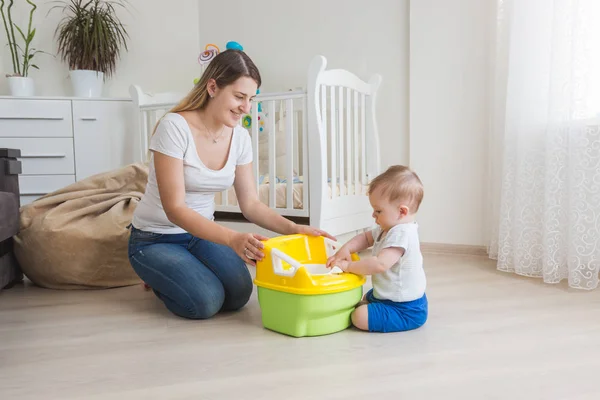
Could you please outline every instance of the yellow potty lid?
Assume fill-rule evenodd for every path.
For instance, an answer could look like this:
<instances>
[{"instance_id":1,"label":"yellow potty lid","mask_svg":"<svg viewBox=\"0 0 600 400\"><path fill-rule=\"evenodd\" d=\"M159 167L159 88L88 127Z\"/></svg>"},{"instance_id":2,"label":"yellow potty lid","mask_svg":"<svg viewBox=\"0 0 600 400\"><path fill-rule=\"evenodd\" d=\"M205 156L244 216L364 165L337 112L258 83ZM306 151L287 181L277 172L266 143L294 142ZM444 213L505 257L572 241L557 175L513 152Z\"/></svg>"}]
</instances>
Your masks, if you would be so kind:
<instances>
[{"instance_id":1,"label":"yellow potty lid","mask_svg":"<svg viewBox=\"0 0 600 400\"><path fill-rule=\"evenodd\" d=\"M257 286L284 292L309 295L337 293L353 289L363 285L366 281L364 276L343 272L337 267L330 269L325 267L328 257L335 254L335 248L341 246L329 238L297 234L277 237L264 242L264 259L256 263L256 277L255 282ZM352 254L352 259L356 261L360 258L356 254Z\"/></svg>"}]
</instances>

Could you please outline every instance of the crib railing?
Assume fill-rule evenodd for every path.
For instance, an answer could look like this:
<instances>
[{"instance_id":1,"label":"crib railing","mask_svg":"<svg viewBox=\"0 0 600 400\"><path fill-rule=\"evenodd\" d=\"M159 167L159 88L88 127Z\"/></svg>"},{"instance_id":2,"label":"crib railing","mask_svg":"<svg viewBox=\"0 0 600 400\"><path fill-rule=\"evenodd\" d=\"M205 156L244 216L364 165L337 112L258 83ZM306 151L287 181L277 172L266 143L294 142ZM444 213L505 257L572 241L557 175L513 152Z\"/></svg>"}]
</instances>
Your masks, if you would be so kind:
<instances>
[{"instance_id":1,"label":"crib railing","mask_svg":"<svg viewBox=\"0 0 600 400\"><path fill-rule=\"evenodd\" d=\"M302 91L259 95L253 105L252 113L252 122L250 131L254 157L254 173L260 199L270 207L287 216L309 216L309 194L308 135L319 133L315 127L309 133L307 119L307 93ZM320 85L320 117L326 139L326 159L319 161L326 164L327 175L326 196L330 199L347 196L364 196L369 179L367 171L368 138L366 125L368 116L366 92L345 87L341 85ZM216 211L239 212L233 189L216 196ZM263 112L259 112L259 104Z\"/></svg>"},{"instance_id":2,"label":"crib railing","mask_svg":"<svg viewBox=\"0 0 600 400\"><path fill-rule=\"evenodd\" d=\"M306 91L290 91L289 92L262 94L257 96L252 106L250 131L254 159L253 160L254 175L260 199L269 206L283 215L291 216L308 217L308 167L306 108ZM216 211L229 212L240 212L234 190L230 189L216 196Z\"/></svg>"},{"instance_id":3,"label":"crib railing","mask_svg":"<svg viewBox=\"0 0 600 400\"><path fill-rule=\"evenodd\" d=\"M367 169L367 152L368 140L366 128L366 94L347 87L330 85L320 85L320 97L321 121L326 138L327 156L327 180L331 187L329 196L330 200L340 196L358 195L364 195L369 179Z\"/></svg>"},{"instance_id":4,"label":"crib railing","mask_svg":"<svg viewBox=\"0 0 600 400\"><path fill-rule=\"evenodd\" d=\"M281 214L286 216L309 217L309 202L310 188L324 183L316 181L309 185L309 170L312 166L321 169L321 165L309 166L309 146L308 135L319 135L317 127L308 127L308 103L306 91L287 91L289 92L259 94L252 105L250 134L253 152L253 169L260 200ZM318 162L326 165L327 192L322 194L330 199L346 196L363 195L369 178L367 172L367 154L370 154L366 124L369 110L365 100L365 92L338 85L319 85L320 97L317 106L321 112L319 116L326 143L325 159ZM144 95L139 87L132 87L131 92L139 108L140 140L140 153L143 160L149 159L148 142L157 121L176 104L179 98L172 94L168 97ZM241 213L234 188L215 195L215 211Z\"/></svg>"}]
</instances>

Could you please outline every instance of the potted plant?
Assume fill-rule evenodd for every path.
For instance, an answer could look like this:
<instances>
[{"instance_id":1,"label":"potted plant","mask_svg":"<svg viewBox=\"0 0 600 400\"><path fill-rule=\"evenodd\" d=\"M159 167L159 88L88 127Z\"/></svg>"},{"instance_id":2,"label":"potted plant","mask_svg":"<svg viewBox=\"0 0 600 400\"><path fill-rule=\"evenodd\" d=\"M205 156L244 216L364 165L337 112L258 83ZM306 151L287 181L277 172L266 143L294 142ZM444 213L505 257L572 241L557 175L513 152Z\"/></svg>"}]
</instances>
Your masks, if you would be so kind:
<instances>
[{"instance_id":1,"label":"potted plant","mask_svg":"<svg viewBox=\"0 0 600 400\"><path fill-rule=\"evenodd\" d=\"M58 5L52 8L61 8L64 17L59 24L55 32L58 42L58 51L62 60L68 63L75 97L101 97L104 79L113 75L122 48L127 49L128 33L116 14L116 5L125 8L123 0L60 0L62 6Z\"/></svg>"},{"instance_id":2,"label":"potted plant","mask_svg":"<svg viewBox=\"0 0 600 400\"><path fill-rule=\"evenodd\" d=\"M34 56L42 51L37 50L31 46L37 29L32 28L33 15L37 7L31 0L25 0L32 7L29 14L29 21L26 34L13 20L12 15L12 9L14 5L14 0L9 0L8 5L5 10L5 0L0 0L0 12L11 55L13 74L7 74L11 96L34 96L34 80L29 75L29 68L39 69L36 65L32 63ZM18 44L15 28L23 42L22 46Z\"/></svg>"}]
</instances>

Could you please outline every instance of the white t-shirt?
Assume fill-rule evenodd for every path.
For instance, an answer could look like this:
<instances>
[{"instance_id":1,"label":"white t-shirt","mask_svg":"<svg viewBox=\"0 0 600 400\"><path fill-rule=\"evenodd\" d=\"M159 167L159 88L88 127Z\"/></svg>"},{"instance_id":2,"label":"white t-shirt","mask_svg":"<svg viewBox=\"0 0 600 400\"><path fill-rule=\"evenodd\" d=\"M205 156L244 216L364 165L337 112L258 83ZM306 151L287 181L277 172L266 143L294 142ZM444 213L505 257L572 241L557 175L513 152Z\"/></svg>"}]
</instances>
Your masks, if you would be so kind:
<instances>
[{"instance_id":1,"label":"white t-shirt","mask_svg":"<svg viewBox=\"0 0 600 400\"><path fill-rule=\"evenodd\" d=\"M190 128L186 121L181 115L174 113L167 113L162 119L150 141L149 149L183 160L183 168L185 187L185 199L186 205L208 219L213 220L215 207L214 194L229 189L234 183L236 165L249 164L253 160L251 142L248 131L240 126L236 126L233 131L228 158L225 166L219 170L213 170L206 167L199 157ZM145 193L135 211L132 222L134 227L143 230L159 233L184 233L185 231L168 220L161 203L157 183L154 165L154 155L152 155L149 167L149 175Z\"/></svg>"},{"instance_id":2,"label":"white t-shirt","mask_svg":"<svg viewBox=\"0 0 600 400\"><path fill-rule=\"evenodd\" d=\"M394 226L380 239L381 229L378 225L372 231L374 243L372 252L373 256L378 256L382 249L393 247L404 248L404 254L399 261L386 271L382 273L372 275L373 293L374 297L381 300L387 299L396 302L403 302L412 301L420 298L424 295L426 287L426 279L423 267L423 258L420 249L417 223L407 223Z\"/></svg>"}]
</instances>

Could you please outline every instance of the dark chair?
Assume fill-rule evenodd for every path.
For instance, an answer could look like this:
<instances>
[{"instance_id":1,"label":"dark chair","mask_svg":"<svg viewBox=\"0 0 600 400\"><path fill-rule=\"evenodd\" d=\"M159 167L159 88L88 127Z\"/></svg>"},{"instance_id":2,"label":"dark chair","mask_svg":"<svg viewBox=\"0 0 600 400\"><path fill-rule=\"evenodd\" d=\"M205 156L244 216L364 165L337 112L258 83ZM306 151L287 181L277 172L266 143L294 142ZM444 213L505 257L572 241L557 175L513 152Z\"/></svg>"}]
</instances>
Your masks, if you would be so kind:
<instances>
[{"instance_id":1,"label":"dark chair","mask_svg":"<svg viewBox=\"0 0 600 400\"><path fill-rule=\"evenodd\" d=\"M21 162L17 159L21 155L20 150L0 148L0 291L11 286L15 283L23 280L23 274L13 253L13 236L19 232L19 218L20 196L18 177L21 172Z\"/></svg>"}]
</instances>

